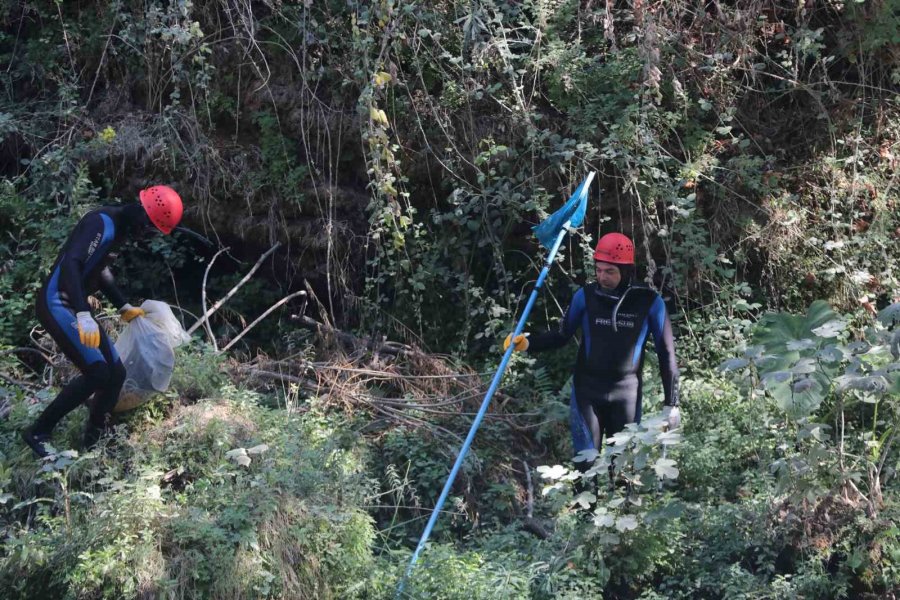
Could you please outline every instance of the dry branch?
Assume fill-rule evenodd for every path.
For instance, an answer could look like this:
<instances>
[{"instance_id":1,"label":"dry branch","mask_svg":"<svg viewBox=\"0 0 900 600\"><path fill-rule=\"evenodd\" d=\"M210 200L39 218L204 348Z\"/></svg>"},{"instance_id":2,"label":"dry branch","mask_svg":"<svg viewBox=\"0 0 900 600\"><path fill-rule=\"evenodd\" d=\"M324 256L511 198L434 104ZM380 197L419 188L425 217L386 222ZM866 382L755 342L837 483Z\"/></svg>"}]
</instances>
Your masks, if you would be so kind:
<instances>
[{"instance_id":1,"label":"dry branch","mask_svg":"<svg viewBox=\"0 0 900 600\"><path fill-rule=\"evenodd\" d=\"M414 348L395 342L379 341L368 338L361 338L315 320L305 315L292 315L292 319L296 321L302 326L317 332L322 337L332 336L353 349L367 349L382 354L396 356L401 355L422 354Z\"/></svg>"},{"instance_id":2,"label":"dry branch","mask_svg":"<svg viewBox=\"0 0 900 600\"><path fill-rule=\"evenodd\" d=\"M45 362L52 363L52 360L50 356L38 349L32 348L22 347L18 347L0 351L0 356L4 355L22 353L28 353L35 354L42 358Z\"/></svg>"},{"instance_id":3,"label":"dry branch","mask_svg":"<svg viewBox=\"0 0 900 600\"><path fill-rule=\"evenodd\" d=\"M190 334L203 324L243 286L253 275L259 268L268 256L270 256L282 244L279 241L260 257L248 273L222 298L204 313L202 317L189 328L187 333ZM204 277L204 291L205 287L206 274ZM217 257L222 251L216 254ZM206 270L208 274L209 266Z\"/></svg>"},{"instance_id":4,"label":"dry branch","mask_svg":"<svg viewBox=\"0 0 900 600\"><path fill-rule=\"evenodd\" d=\"M245 365L236 366L236 371L244 375L254 378L272 380L297 385L301 388L314 393L318 393L321 388L317 382L308 379L285 373L264 370Z\"/></svg>"},{"instance_id":5,"label":"dry branch","mask_svg":"<svg viewBox=\"0 0 900 600\"><path fill-rule=\"evenodd\" d=\"M305 296L306 292L301 290L293 293L283 298L274 304L255 320L251 323L239 334L228 343L220 352L226 352L245 335L260 322L272 312L276 309L292 299L299 296Z\"/></svg>"},{"instance_id":6,"label":"dry branch","mask_svg":"<svg viewBox=\"0 0 900 600\"><path fill-rule=\"evenodd\" d=\"M213 257L207 265L204 274L201 287L201 306L204 311L204 316L202 320L204 327L213 346L214 351L218 351L217 343L207 318L206 318L209 313L207 307L207 295L206 291L207 287L208 276L215 262L220 255L229 250L226 247L219 250ZM199 321L189 330L188 334L192 333Z\"/></svg>"},{"instance_id":7,"label":"dry branch","mask_svg":"<svg viewBox=\"0 0 900 600\"><path fill-rule=\"evenodd\" d=\"M529 466L527 462L523 460L522 462L524 467L526 479L527 492L526 509L526 517L522 524L523 528L542 539L548 539L550 536L549 532L533 517L533 484Z\"/></svg>"}]
</instances>

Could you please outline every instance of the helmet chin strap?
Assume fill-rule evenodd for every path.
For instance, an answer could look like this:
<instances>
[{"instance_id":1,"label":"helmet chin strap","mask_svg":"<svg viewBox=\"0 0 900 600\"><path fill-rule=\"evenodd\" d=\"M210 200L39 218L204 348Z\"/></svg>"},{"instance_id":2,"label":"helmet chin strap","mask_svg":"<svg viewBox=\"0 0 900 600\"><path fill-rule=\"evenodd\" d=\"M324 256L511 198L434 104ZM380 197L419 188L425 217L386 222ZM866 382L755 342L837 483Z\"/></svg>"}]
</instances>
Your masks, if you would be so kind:
<instances>
[{"instance_id":1,"label":"helmet chin strap","mask_svg":"<svg viewBox=\"0 0 900 600\"><path fill-rule=\"evenodd\" d=\"M173 228L173 233L176 232L182 233L199 241L207 246L211 247L215 245L213 242L204 236L186 227L180 225Z\"/></svg>"}]
</instances>

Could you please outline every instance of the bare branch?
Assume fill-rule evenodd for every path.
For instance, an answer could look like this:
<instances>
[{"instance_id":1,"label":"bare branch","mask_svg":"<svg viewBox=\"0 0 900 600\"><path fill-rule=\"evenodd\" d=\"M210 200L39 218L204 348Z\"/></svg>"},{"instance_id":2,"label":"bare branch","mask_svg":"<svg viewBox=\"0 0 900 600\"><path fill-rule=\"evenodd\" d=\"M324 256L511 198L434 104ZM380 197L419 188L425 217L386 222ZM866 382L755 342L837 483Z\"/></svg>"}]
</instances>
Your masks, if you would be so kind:
<instances>
[{"instance_id":1,"label":"bare branch","mask_svg":"<svg viewBox=\"0 0 900 600\"><path fill-rule=\"evenodd\" d=\"M276 309L292 299L299 296L306 296L306 292L301 290L293 293L283 298L274 304L255 320L251 323L239 334L228 343L220 352L222 353L226 352L254 327Z\"/></svg>"},{"instance_id":2,"label":"bare branch","mask_svg":"<svg viewBox=\"0 0 900 600\"><path fill-rule=\"evenodd\" d=\"M206 311L202 317L188 329L187 333L190 334L209 319L210 316L214 313L232 297L253 275L259 268L268 256L280 247L281 243L277 242L265 253L260 257L248 273L222 298ZM204 290L205 288L206 274L204 277Z\"/></svg>"}]
</instances>

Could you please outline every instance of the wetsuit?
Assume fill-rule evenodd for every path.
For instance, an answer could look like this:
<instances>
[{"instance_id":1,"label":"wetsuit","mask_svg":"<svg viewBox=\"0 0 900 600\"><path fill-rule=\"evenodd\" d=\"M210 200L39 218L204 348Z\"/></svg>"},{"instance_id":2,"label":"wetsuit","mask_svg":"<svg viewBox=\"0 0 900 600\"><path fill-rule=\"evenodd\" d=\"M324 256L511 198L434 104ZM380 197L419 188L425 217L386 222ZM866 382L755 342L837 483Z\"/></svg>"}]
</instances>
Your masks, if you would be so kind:
<instances>
[{"instance_id":1,"label":"wetsuit","mask_svg":"<svg viewBox=\"0 0 900 600\"><path fill-rule=\"evenodd\" d=\"M585 449L599 448L602 435L610 436L622 430L629 423L641 421L642 371L645 344L648 334L652 334L659 363L664 391L664 403L672 407L678 404L677 379L678 375L671 324L662 298L653 289L624 284L612 292L604 292L596 282L576 291L558 330L529 336L528 352L560 348L581 328L582 337L574 372L574 380L570 408L570 423L575 453Z\"/></svg>"},{"instance_id":2,"label":"wetsuit","mask_svg":"<svg viewBox=\"0 0 900 600\"><path fill-rule=\"evenodd\" d=\"M107 264L112 258L111 252L130 236L140 237L148 223L141 206L102 207L85 215L78 223L63 246L38 296L36 307L37 318L67 356L82 373L66 385L55 399L40 416L32 429L35 434L48 434L64 416L95 394L85 439L97 438L116 402L125 379L125 369L111 341L101 326L99 348L89 348L80 342L75 313L91 310L86 297L98 289L119 309L127 303L115 285Z\"/></svg>"}]
</instances>

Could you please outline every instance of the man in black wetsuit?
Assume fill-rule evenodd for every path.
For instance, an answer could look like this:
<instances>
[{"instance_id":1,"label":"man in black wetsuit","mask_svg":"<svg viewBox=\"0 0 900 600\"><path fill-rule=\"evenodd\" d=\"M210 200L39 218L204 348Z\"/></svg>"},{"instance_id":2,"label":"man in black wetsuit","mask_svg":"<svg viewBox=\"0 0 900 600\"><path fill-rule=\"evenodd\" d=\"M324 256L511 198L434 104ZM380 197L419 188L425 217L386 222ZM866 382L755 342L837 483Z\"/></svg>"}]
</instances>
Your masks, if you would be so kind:
<instances>
[{"instance_id":1,"label":"man in black wetsuit","mask_svg":"<svg viewBox=\"0 0 900 600\"><path fill-rule=\"evenodd\" d=\"M118 206L106 206L90 212L79 221L63 246L38 296L36 310L38 319L66 355L82 373L67 384L31 427L22 433L24 440L40 458L49 454L46 445L55 426L64 416L83 403L93 394L94 398L84 435L84 444L88 449L97 442L116 403L126 375L124 367L113 345L104 331L93 318L86 296L98 289L117 307L121 318L127 322L144 314L143 310L129 305L115 284L107 263L112 259L110 253L126 240L143 238L155 228L167 235L179 224L183 210L181 198L173 189L166 186L154 186L140 191L140 203Z\"/></svg>"},{"instance_id":2,"label":"man in black wetsuit","mask_svg":"<svg viewBox=\"0 0 900 600\"><path fill-rule=\"evenodd\" d=\"M515 350L537 352L561 347L581 328L582 337L574 372L573 390L570 405L570 423L575 453L589 449L600 449L601 439L622 431L627 424L640 421L642 406L642 370L647 334L652 334L659 363L664 392L664 413L671 428L676 428L680 423L677 382L678 375L671 324L662 298L650 288L634 285L634 246L629 238L619 233L611 233L602 237L597 244L594 255L597 281L584 286L575 293L558 330L531 335L521 334L513 340ZM508 336L503 347L508 348L510 341Z\"/></svg>"}]
</instances>

